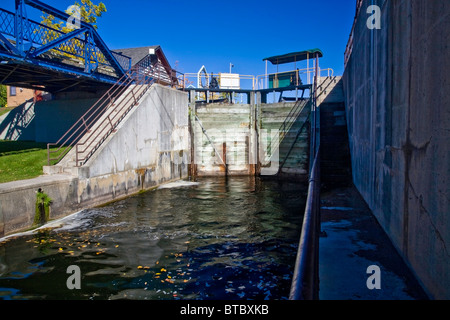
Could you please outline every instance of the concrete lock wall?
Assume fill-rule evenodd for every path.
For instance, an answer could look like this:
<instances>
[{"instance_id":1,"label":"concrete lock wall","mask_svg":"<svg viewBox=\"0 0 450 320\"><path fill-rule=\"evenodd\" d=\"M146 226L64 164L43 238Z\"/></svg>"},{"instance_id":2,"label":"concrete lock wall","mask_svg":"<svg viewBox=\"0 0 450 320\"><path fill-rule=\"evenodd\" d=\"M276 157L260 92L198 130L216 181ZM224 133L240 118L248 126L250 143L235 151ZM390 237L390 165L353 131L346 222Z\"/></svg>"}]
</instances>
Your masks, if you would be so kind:
<instances>
[{"instance_id":1,"label":"concrete lock wall","mask_svg":"<svg viewBox=\"0 0 450 320\"><path fill-rule=\"evenodd\" d=\"M280 144L279 135L284 122L294 107L295 102L285 102L269 104L261 104L258 99L251 99L251 104L229 104L225 103L191 104L191 109L195 111L198 118L192 120L194 161L196 166L196 171L199 176L232 175L254 175L273 176L277 175L298 180L307 179L308 174L309 146L309 124L310 104L307 105L307 99L301 100L306 106L298 116L290 121L284 128L289 128ZM303 130L298 134L299 129Z\"/></svg>"},{"instance_id":2,"label":"concrete lock wall","mask_svg":"<svg viewBox=\"0 0 450 320\"><path fill-rule=\"evenodd\" d=\"M197 174L201 176L230 175L249 175L254 174L255 156L255 152L252 148L255 144L256 133L254 129L254 119L252 122L252 114L254 114L254 106L247 104L226 104L213 103L199 105L195 107L198 120L195 120L193 127L194 137L195 163L197 166ZM223 163L224 161L227 165L227 169Z\"/></svg>"},{"instance_id":3,"label":"concrete lock wall","mask_svg":"<svg viewBox=\"0 0 450 320\"><path fill-rule=\"evenodd\" d=\"M40 187L53 201L50 207L50 218L55 219L80 210L123 198L169 181L187 177L189 160L188 103L188 94L155 84L149 90L138 105L125 117L118 127L116 132L111 135L88 162L78 170L78 175L62 174L46 175L33 179L0 184L0 237L29 228L33 225L35 211L36 192Z\"/></svg>"},{"instance_id":4,"label":"concrete lock wall","mask_svg":"<svg viewBox=\"0 0 450 320\"><path fill-rule=\"evenodd\" d=\"M353 51L343 76L354 183L404 259L409 265L431 297L438 299L450 299L450 187L450 147L448 142L450 137L450 91L448 50L450 43L450 34L444 31L450 29L450 1L408 0L380 1L364 1L355 26ZM381 8L380 29L368 29L367 22L371 15L367 13L368 6L374 4Z\"/></svg>"}]
</instances>

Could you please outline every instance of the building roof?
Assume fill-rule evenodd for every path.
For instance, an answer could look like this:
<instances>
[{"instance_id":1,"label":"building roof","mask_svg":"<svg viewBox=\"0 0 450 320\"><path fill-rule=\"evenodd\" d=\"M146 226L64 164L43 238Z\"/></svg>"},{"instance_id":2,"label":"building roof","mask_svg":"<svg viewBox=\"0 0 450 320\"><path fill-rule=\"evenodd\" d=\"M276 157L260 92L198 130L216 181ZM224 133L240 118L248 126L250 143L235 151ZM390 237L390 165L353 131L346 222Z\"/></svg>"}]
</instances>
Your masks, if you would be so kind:
<instances>
[{"instance_id":1,"label":"building roof","mask_svg":"<svg viewBox=\"0 0 450 320\"><path fill-rule=\"evenodd\" d=\"M119 49L113 50L113 51L131 58L131 65L133 66L135 65L148 55L151 49L155 51L160 50L162 48L158 45L154 45L156 46L151 46L132 48Z\"/></svg>"},{"instance_id":2,"label":"building roof","mask_svg":"<svg viewBox=\"0 0 450 320\"><path fill-rule=\"evenodd\" d=\"M276 65L288 63L298 62L310 58L310 59L314 58L316 53L320 56L318 57L323 57L323 54L321 50L316 48L317 49L312 49L299 52L295 52L282 55L275 56L268 58L263 59L263 61L269 61L273 64Z\"/></svg>"},{"instance_id":3,"label":"building roof","mask_svg":"<svg viewBox=\"0 0 450 320\"><path fill-rule=\"evenodd\" d=\"M159 65L156 69L164 70L164 72L158 74L159 81L164 82L164 81L169 84L177 83L176 72L172 68L160 46L158 44L153 46L139 47L133 48L117 49L113 51L131 58L131 67L133 67L144 59L150 55L155 55L159 61Z\"/></svg>"}]
</instances>

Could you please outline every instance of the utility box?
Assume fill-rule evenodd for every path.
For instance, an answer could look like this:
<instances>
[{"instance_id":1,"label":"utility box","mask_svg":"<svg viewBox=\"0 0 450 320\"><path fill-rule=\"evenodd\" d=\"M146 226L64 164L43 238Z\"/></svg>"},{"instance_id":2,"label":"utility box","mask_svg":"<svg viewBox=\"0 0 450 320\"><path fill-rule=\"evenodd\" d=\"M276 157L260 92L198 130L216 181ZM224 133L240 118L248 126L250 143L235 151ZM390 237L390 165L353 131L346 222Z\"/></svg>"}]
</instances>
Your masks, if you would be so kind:
<instances>
[{"instance_id":1,"label":"utility box","mask_svg":"<svg viewBox=\"0 0 450 320\"><path fill-rule=\"evenodd\" d=\"M239 90L240 88L240 75L238 74L225 73L221 73L220 76L220 88L223 89L230 89Z\"/></svg>"},{"instance_id":2,"label":"utility box","mask_svg":"<svg viewBox=\"0 0 450 320\"><path fill-rule=\"evenodd\" d=\"M270 89L277 88L281 88L299 85L301 85L301 81L299 77L298 71L291 71L287 72L279 73L269 75L269 87Z\"/></svg>"}]
</instances>

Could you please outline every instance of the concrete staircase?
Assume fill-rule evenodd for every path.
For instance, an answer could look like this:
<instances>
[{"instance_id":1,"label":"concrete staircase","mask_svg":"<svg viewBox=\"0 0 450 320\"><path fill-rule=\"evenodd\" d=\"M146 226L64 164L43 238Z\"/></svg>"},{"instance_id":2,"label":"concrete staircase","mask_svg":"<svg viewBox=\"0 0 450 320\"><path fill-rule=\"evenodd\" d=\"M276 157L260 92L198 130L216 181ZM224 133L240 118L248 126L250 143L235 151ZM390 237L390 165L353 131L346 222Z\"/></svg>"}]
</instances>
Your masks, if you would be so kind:
<instances>
[{"instance_id":1,"label":"concrete staircase","mask_svg":"<svg viewBox=\"0 0 450 320\"><path fill-rule=\"evenodd\" d=\"M345 106L343 102L339 103L334 102L332 103L322 103L320 106L321 132L321 179L324 190L328 190L341 187L351 186L352 182L351 160L346 119Z\"/></svg>"},{"instance_id":2,"label":"concrete staircase","mask_svg":"<svg viewBox=\"0 0 450 320\"><path fill-rule=\"evenodd\" d=\"M115 132L117 127L133 107L137 106L145 93L148 89L148 85L133 85L128 87L120 96L116 97L114 102L107 105L107 107L93 124L57 165L44 167L44 173L49 174L62 173L66 173L74 175L78 175L78 168L84 165L108 138Z\"/></svg>"},{"instance_id":3,"label":"concrete staircase","mask_svg":"<svg viewBox=\"0 0 450 320\"><path fill-rule=\"evenodd\" d=\"M344 96L343 85L341 76L335 76L331 77L319 77L319 83L317 91L318 96L317 97L317 105L321 105L323 103L331 103L344 102Z\"/></svg>"}]
</instances>

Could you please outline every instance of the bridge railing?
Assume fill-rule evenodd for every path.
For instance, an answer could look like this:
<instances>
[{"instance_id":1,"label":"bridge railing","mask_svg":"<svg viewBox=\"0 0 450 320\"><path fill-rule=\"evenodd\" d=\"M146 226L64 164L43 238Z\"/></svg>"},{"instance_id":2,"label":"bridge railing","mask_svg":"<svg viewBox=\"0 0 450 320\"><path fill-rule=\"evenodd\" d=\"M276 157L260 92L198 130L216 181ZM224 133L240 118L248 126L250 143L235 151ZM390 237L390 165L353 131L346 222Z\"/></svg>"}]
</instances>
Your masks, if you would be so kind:
<instances>
[{"instance_id":1,"label":"bridge railing","mask_svg":"<svg viewBox=\"0 0 450 320\"><path fill-rule=\"evenodd\" d=\"M115 66L111 62L111 58L107 58L102 49L96 44L95 37L89 36L88 38L84 32L73 32L66 33L30 19L24 19L23 24L23 29L19 41L27 43L26 52L28 56L35 56L50 60L55 64L69 65L73 67L78 67L89 71L94 70L109 75L112 73L117 73ZM16 14L4 9L0 8L0 34L14 46L17 46L17 36L18 32L16 24ZM115 52L110 51L111 54L124 71L130 70L131 66L131 58ZM47 50L41 50L54 43L56 44ZM74 36L70 37L71 33ZM92 30L85 30L88 32Z\"/></svg>"}]
</instances>

